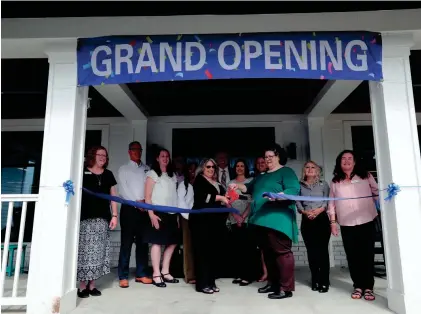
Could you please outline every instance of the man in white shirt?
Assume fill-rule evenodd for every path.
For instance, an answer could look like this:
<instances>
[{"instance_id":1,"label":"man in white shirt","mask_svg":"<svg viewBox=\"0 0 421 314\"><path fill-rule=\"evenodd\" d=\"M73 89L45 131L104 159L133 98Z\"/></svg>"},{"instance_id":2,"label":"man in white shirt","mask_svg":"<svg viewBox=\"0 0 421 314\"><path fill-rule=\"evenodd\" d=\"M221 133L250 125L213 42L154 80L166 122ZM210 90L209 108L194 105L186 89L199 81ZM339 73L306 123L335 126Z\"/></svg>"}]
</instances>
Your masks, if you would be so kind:
<instances>
[{"instance_id":1,"label":"man in white shirt","mask_svg":"<svg viewBox=\"0 0 421 314\"><path fill-rule=\"evenodd\" d=\"M128 281L130 256L133 243L136 243L136 276L135 281L147 284L152 284L152 279L146 275L146 269L148 266L149 243L143 243L143 233L145 228L150 222L147 211L127 205L122 205L120 211L121 240L120 253L118 267L118 272L120 283L120 287L125 288L129 286ZM149 171L149 167L141 162L142 147L139 142L135 141L130 143L128 152L130 159L129 163L120 167L118 174L118 184L121 197L127 200L140 202L144 202L144 195L146 176L146 172Z\"/></svg>"},{"instance_id":2,"label":"man in white shirt","mask_svg":"<svg viewBox=\"0 0 421 314\"><path fill-rule=\"evenodd\" d=\"M225 152L218 152L215 157L215 160L217 164L218 168L218 180L221 185L226 189L230 180L235 178L235 174L233 174L232 169L229 168L228 154Z\"/></svg>"}]
</instances>

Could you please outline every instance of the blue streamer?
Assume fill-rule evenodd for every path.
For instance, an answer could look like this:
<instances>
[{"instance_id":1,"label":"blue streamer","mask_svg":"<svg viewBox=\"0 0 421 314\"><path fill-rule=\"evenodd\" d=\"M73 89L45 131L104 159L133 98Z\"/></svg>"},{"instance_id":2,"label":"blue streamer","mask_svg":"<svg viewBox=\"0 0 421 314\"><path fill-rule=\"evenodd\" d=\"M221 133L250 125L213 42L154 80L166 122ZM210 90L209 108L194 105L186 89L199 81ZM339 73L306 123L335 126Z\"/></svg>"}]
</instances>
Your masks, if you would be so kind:
<instances>
[{"instance_id":1,"label":"blue streamer","mask_svg":"<svg viewBox=\"0 0 421 314\"><path fill-rule=\"evenodd\" d=\"M339 198L331 197L324 197L302 196L297 195L281 194L268 192L264 192L262 196L274 199L288 200L297 201L333 201L350 200L355 199L372 198L377 197L380 195L375 195L356 197ZM380 192L385 191L388 193L384 200L387 201L391 201L401 190L399 186L391 182L386 189L379 190Z\"/></svg>"},{"instance_id":2,"label":"blue streamer","mask_svg":"<svg viewBox=\"0 0 421 314\"><path fill-rule=\"evenodd\" d=\"M141 203L124 199L119 197L101 193L96 193L89 190L85 188L82 188L83 191L94 196L111 201L147 210L151 210L159 212L168 213L186 213L190 214L207 213L232 213L241 214L238 210L234 208L228 208L224 207L220 208L207 208L195 210L185 209L176 207L168 206L153 205L145 203Z\"/></svg>"},{"instance_id":3,"label":"blue streamer","mask_svg":"<svg viewBox=\"0 0 421 314\"><path fill-rule=\"evenodd\" d=\"M71 180L67 180L67 181L63 183L63 187L64 187L66 193L66 197L65 204L67 205L69 204L71 195L72 195L76 194L74 192L73 182Z\"/></svg>"}]
</instances>

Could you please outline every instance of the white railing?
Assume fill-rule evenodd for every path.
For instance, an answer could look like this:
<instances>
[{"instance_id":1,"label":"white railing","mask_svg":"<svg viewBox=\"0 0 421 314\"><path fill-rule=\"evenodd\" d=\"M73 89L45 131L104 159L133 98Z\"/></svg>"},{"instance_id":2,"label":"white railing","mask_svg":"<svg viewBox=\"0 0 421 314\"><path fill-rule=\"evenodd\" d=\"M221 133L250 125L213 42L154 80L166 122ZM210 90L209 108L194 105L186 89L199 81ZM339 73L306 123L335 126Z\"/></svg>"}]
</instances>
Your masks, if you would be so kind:
<instances>
[{"instance_id":1,"label":"white railing","mask_svg":"<svg viewBox=\"0 0 421 314\"><path fill-rule=\"evenodd\" d=\"M5 306L22 306L27 305L26 291L26 287L23 289L25 292L23 297L21 292L18 294L20 271L21 269L22 251L26 218L27 208L28 202L38 202L38 195L34 194L4 194L0 196L1 204L8 201L8 208L6 230L4 238L1 266L0 291L1 304ZM10 237L12 225L14 204L18 202L22 204L22 208L17 247L17 253L14 265L14 276L11 288L12 293L5 293L6 276L6 272L9 256Z\"/></svg>"}]
</instances>

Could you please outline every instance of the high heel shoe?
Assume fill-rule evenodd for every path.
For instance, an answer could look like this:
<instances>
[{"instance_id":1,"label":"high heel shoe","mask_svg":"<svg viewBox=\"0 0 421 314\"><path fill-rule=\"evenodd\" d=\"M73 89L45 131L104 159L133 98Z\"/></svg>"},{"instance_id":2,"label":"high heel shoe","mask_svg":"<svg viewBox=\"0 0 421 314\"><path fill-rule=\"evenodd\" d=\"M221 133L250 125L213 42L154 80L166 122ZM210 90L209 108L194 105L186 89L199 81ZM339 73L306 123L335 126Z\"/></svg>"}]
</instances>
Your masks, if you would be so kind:
<instances>
[{"instance_id":1,"label":"high heel shoe","mask_svg":"<svg viewBox=\"0 0 421 314\"><path fill-rule=\"evenodd\" d=\"M168 273L166 274L161 274L164 282L169 283L179 283L179 280L174 278L170 279L168 279L164 276L169 276L173 277Z\"/></svg>"},{"instance_id":2,"label":"high heel shoe","mask_svg":"<svg viewBox=\"0 0 421 314\"><path fill-rule=\"evenodd\" d=\"M312 283L311 287L312 291L319 291L320 287L318 283L316 282L312 282Z\"/></svg>"},{"instance_id":3,"label":"high heel shoe","mask_svg":"<svg viewBox=\"0 0 421 314\"><path fill-rule=\"evenodd\" d=\"M210 288L204 288L201 290L199 291L205 294L213 294L214 292L215 291Z\"/></svg>"},{"instance_id":4,"label":"high heel shoe","mask_svg":"<svg viewBox=\"0 0 421 314\"><path fill-rule=\"evenodd\" d=\"M163 278L161 277L163 276L154 276L152 279L152 284L160 288L165 288L166 286L166 285ZM156 282L155 279L156 278L160 278L161 280L160 282Z\"/></svg>"}]
</instances>

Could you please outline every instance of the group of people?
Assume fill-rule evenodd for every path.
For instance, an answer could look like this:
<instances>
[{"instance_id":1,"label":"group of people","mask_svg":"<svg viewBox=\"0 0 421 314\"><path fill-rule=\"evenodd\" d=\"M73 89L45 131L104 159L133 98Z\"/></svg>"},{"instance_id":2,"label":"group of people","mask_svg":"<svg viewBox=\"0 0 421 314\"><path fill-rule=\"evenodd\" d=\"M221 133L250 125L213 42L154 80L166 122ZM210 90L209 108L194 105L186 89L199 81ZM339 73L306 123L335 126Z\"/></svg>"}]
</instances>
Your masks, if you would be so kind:
<instances>
[{"instance_id":1,"label":"group of people","mask_svg":"<svg viewBox=\"0 0 421 314\"><path fill-rule=\"evenodd\" d=\"M349 268L354 287L351 297L357 299L374 300L374 221L377 216L376 202L378 191L376 180L362 166L353 151L345 150L338 155L330 187L321 177L321 167L312 161L305 162L300 179L286 164L288 159L285 150L276 144L266 149L260 157L256 159L254 177L250 176L247 162L242 159L236 161L233 169L229 168L227 153L218 153L214 158L206 158L198 165L193 163L186 165L179 159L171 160L169 151L164 148L158 148L151 168L141 162L142 148L140 142L131 142L128 151L130 161L119 169L117 179L107 168L109 156L105 147L92 147L87 153L83 181L83 186L90 191L120 196L125 199L141 203L190 209L199 211L205 208L218 208L233 207L239 211L231 214L227 212L180 214L147 210L122 204L120 211L121 244L118 268L119 284L121 288L129 287L129 265L132 243L136 243L136 282L154 285L161 288L180 281L170 273L171 258L177 245L183 244L185 281L195 285L197 292L212 294L220 291L215 281L220 276L221 244L227 241L223 236L230 233L235 260L232 275L234 284L245 286L256 280L268 283L257 292L268 294L269 299L282 299L292 297L295 288L293 244L298 242L297 212L302 215L301 232L306 246L311 274L311 289L325 294L330 288L329 242L331 234L338 236L340 228ZM77 295L82 298L102 295L95 285L95 280L110 272L109 231L117 226L117 204L83 192L82 198L77 279L80 283ZM348 198L340 201L296 201L264 197L264 192L315 197ZM239 197L234 202L229 199L229 189L235 190ZM152 267L152 274L148 273L149 244ZM261 269L255 273L256 265Z\"/></svg>"}]
</instances>

